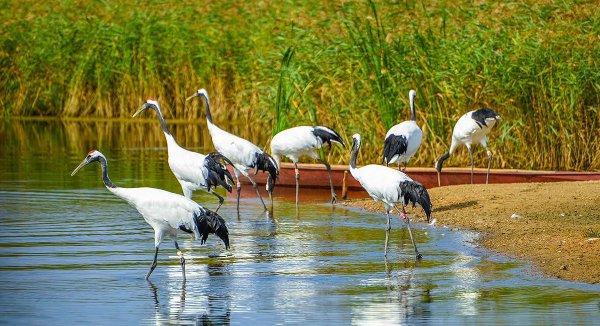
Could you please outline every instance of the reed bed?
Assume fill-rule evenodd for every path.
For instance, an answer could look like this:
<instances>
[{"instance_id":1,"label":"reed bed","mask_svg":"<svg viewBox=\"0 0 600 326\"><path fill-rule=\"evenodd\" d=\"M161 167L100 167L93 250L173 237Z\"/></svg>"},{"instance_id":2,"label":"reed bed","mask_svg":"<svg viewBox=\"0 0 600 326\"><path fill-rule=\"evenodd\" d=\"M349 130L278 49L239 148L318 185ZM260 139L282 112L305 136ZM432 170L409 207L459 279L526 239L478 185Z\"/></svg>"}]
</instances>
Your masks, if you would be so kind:
<instances>
[{"instance_id":1,"label":"reed bed","mask_svg":"<svg viewBox=\"0 0 600 326\"><path fill-rule=\"evenodd\" d=\"M1 6L2 30L0 34L0 109L4 116L40 116L118 118L128 117L149 97L158 98L167 119L195 120L204 118L200 103L183 101L200 86L209 90L215 123L228 124L248 121L262 126L266 130L253 134L256 142L264 147L275 132L299 124L325 124L339 131L348 140L354 132L362 133L364 140L361 162L381 162L382 140L389 126L409 118L407 90L417 88L417 118L424 131L424 140L411 166L433 166L434 159L447 150L454 122L465 112L487 105L503 117L490 135L495 167L537 169L600 170L600 19L595 1L434 1L430 2L394 1L343 2L325 1L283 2L279 1L213 2L204 5L194 1L148 1L142 3L127 1L8 1ZM334 163L347 163L347 149L335 148L327 157ZM448 165L468 165L466 150L461 148ZM483 166L484 152L479 148L476 162Z\"/></svg>"}]
</instances>

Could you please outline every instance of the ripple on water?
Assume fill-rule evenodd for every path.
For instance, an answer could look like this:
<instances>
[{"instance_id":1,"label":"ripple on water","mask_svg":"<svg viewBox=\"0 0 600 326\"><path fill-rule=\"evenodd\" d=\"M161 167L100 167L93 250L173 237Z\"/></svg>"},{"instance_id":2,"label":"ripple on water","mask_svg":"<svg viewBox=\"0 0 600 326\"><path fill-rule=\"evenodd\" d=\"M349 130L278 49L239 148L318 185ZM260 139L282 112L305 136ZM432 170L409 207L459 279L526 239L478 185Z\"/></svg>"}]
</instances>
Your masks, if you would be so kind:
<instances>
[{"instance_id":1,"label":"ripple on water","mask_svg":"<svg viewBox=\"0 0 600 326\"><path fill-rule=\"evenodd\" d=\"M0 324L193 324L204 323L227 324L400 324L413 323L594 324L600 317L600 290L598 286L542 278L530 272L528 265L481 250L471 243L476 234L414 224L415 238L424 259L416 264L409 235L399 219L392 219L389 260L383 260L384 216L312 202L303 202L298 217L291 199L276 196L273 216L266 216L254 196L243 198L239 218L231 196L219 212L228 222L232 247L230 256L224 256L223 244L213 235L204 246L184 235L179 241L187 260L187 281L183 282L179 263L172 241L164 241L159 252L158 266L149 282L143 280L153 256L153 232L135 210L103 188L97 169L82 170L73 178L68 174L80 161L80 143L68 150L77 154L64 155L64 150L48 151L42 156L18 152L23 147L10 147L0 142L0 184ZM111 159L111 177L121 186L152 186L179 192L179 186L166 165L163 142L136 149L101 148ZM51 140L60 147L70 142L61 126L38 128L34 124L21 127L28 131L18 135L38 135L34 138L20 140L33 151L40 150L35 139ZM197 194L194 199L211 207L217 203L211 195ZM108 144L110 133L85 137L101 144ZM10 132L0 127L0 140ZM47 165L41 158L54 162ZM48 132L40 137L36 132Z\"/></svg>"}]
</instances>

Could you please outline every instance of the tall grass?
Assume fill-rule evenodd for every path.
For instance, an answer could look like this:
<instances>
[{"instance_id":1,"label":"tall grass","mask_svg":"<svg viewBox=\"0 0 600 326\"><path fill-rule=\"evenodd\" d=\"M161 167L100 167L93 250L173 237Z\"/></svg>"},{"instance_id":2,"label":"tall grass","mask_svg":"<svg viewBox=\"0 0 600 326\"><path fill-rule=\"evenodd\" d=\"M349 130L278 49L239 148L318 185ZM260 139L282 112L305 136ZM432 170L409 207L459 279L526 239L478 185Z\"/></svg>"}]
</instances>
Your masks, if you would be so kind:
<instances>
[{"instance_id":1,"label":"tall grass","mask_svg":"<svg viewBox=\"0 0 600 326\"><path fill-rule=\"evenodd\" d=\"M358 131L365 139L362 162L380 162L383 137L390 126L409 117L407 93L410 88L417 88L417 117L426 137L411 165L432 166L434 159L447 149L454 122L465 112L485 105L500 113L503 119L490 136L489 144L495 155L495 167L600 170L600 24L595 1L566 0L561 2L536 1L514 2L492 1L482 2L441 0L436 2L384 1L354 2L321 1L289 2L267 1L228 2L152 1L141 3L126 1L10 1L0 7L3 24L0 34L0 109L4 115L127 117L148 97L158 98L168 119L198 119L204 117L197 103L187 105L183 99L200 86L209 89L216 122L237 121L257 121L269 129L261 143L267 143L268 135L298 124L328 124L348 137ZM335 146L328 159L333 162L347 162L347 152ZM451 165L467 165L467 154L451 157Z\"/></svg>"}]
</instances>

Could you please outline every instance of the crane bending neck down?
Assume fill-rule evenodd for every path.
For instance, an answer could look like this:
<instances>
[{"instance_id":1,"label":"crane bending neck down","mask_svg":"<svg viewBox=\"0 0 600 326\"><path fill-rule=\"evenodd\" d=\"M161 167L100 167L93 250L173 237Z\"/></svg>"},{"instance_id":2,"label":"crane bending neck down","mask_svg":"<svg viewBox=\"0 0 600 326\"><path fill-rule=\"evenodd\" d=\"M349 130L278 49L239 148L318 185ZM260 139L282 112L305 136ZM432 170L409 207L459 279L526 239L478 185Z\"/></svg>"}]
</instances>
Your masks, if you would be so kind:
<instances>
[{"instance_id":1,"label":"crane bending neck down","mask_svg":"<svg viewBox=\"0 0 600 326\"><path fill-rule=\"evenodd\" d=\"M195 239L200 240L203 245L209 234L214 233L224 242L225 248L229 250L229 232L224 219L215 212L206 209L189 199L177 194L154 188L143 187L139 188L125 188L117 187L111 182L107 172L107 161L105 156L97 150L92 150L72 173L72 176L85 166L97 161L101 164L103 181L108 190L118 197L126 201L137 210L154 230L155 236L155 251L151 266L145 278L148 279L157 265L157 258L160 245L165 237L170 237L174 242L180 261L183 277L185 281L185 259L177 241L177 233L182 232L193 234Z\"/></svg>"}]
</instances>

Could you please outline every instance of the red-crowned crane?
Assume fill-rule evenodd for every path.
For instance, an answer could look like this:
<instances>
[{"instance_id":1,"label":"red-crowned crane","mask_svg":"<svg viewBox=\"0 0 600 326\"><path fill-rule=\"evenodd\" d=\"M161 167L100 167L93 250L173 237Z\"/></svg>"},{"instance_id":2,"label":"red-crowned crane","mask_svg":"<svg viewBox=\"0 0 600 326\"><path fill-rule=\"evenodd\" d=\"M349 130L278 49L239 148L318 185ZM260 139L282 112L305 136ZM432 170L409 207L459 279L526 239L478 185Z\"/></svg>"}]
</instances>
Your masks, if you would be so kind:
<instances>
[{"instance_id":1,"label":"red-crowned crane","mask_svg":"<svg viewBox=\"0 0 600 326\"><path fill-rule=\"evenodd\" d=\"M414 106L414 100L416 96L416 91L412 88L409 92L409 101L411 113L411 120L404 121L392 127L387 133L385 137L383 156L384 163L388 166L396 162L398 163L398 169L400 169L400 164L404 162L404 167L401 172L405 172L407 164L411 158L416 152L420 146L423 135L422 131L416 122L416 116Z\"/></svg>"},{"instance_id":2,"label":"red-crowned crane","mask_svg":"<svg viewBox=\"0 0 600 326\"><path fill-rule=\"evenodd\" d=\"M155 251L152 264L144 279L148 279L156 267L158 251L163 238L170 237L174 242L180 261L183 277L185 281L185 260L177 242L177 232L184 232L193 234L196 240L201 238L201 244L205 243L209 234L214 233L224 242L226 249L229 249L229 233L224 219L216 213L204 208L195 202L183 196L162 190L148 187L136 188L123 188L115 186L108 177L106 157L100 152L92 149L71 175L75 175L81 168L93 162L99 162L101 166L103 182L108 190L118 197L126 201L142 215L144 219L155 231Z\"/></svg>"},{"instance_id":3,"label":"red-crowned crane","mask_svg":"<svg viewBox=\"0 0 600 326\"><path fill-rule=\"evenodd\" d=\"M329 178L332 198L330 202L335 204L336 200L331 173L331 168L327 161L320 159L315 150L321 148L325 142L331 147L333 142L345 146L343 141L339 134L331 128L320 126L313 127L309 126L299 126L284 130L275 135L271 142L271 153L279 168L281 156L286 156L293 162L295 167L296 189L296 205L298 205L299 199L299 181L300 177L297 164L300 157L304 155L309 156L323 164L324 164L329 174Z\"/></svg>"},{"instance_id":4,"label":"red-crowned crane","mask_svg":"<svg viewBox=\"0 0 600 326\"><path fill-rule=\"evenodd\" d=\"M375 201L381 201L384 205L387 218L386 236L384 252L384 256L387 257L387 249L391 227L390 222L390 211L392 207L401 214L402 218L406 220L410 237L416 254L416 259L421 259L422 255L418 251L415 243L410 225L410 220L406 213L405 207L410 204L414 206L418 204L425 212L428 223L431 215L431 203L429 195L426 189L418 182L414 181L402 172L391 168L380 165L367 165L360 168L356 168L356 161L359 149L361 145L361 138L358 133L353 136L353 144L350 162L350 171L352 175L361 185ZM399 202L402 206L402 211L399 210L397 206Z\"/></svg>"},{"instance_id":5,"label":"red-crowned crane","mask_svg":"<svg viewBox=\"0 0 600 326\"><path fill-rule=\"evenodd\" d=\"M278 176L278 166L274 159L255 145L247 140L232 134L221 129L213 123L211 114L208 94L205 89L199 89L195 94L187 98L188 101L195 97L199 97L203 99L205 104L207 124L213 143L218 152L225 156L233 163L236 180L237 190L237 208L239 211L239 204L241 188L241 184L239 178L240 173L249 179L253 186L265 210L268 210L260 194L257 183L251 177L247 170L253 168L256 174L259 170L270 173L267 180L267 189L272 202L272 192Z\"/></svg>"},{"instance_id":6,"label":"red-crowned crane","mask_svg":"<svg viewBox=\"0 0 600 326\"><path fill-rule=\"evenodd\" d=\"M437 160L435 165L437 172L438 186L441 186L440 175L444 161L453 153L457 146L462 144L466 145L470 156L471 172L471 185L473 182L473 170L474 164L472 150L471 151L472 144L480 144L486 149L488 157L488 165L486 177L486 184L488 183L492 157L492 152L488 149L487 142L487 135L500 117L496 112L488 108L481 108L481 109L468 112L461 117L454 126L451 145L449 151L442 156Z\"/></svg>"},{"instance_id":7,"label":"red-crowned crane","mask_svg":"<svg viewBox=\"0 0 600 326\"><path fill-rule=\"evenodd\" d=\"M213 190L220 185L230 193L233 187L228 183L228 179L233 184L233 179L231 175L224 165L220 161L222 160L233 165L227 158L218 153L214 152L205 155L187 150L178 145L170 131L164 119L159 105L156 100L149 98L146 102L139 110L134 113L133 117L139 116L142 112L149 108L154 110L157 114L164 134L167 142L168 154L168 163L171 170L181 185L185 197L191 199L194 191L199 189L212 194L219 199L219 205L215 211L216 213L225 200Z\"/></svg>"}]
</instances>

